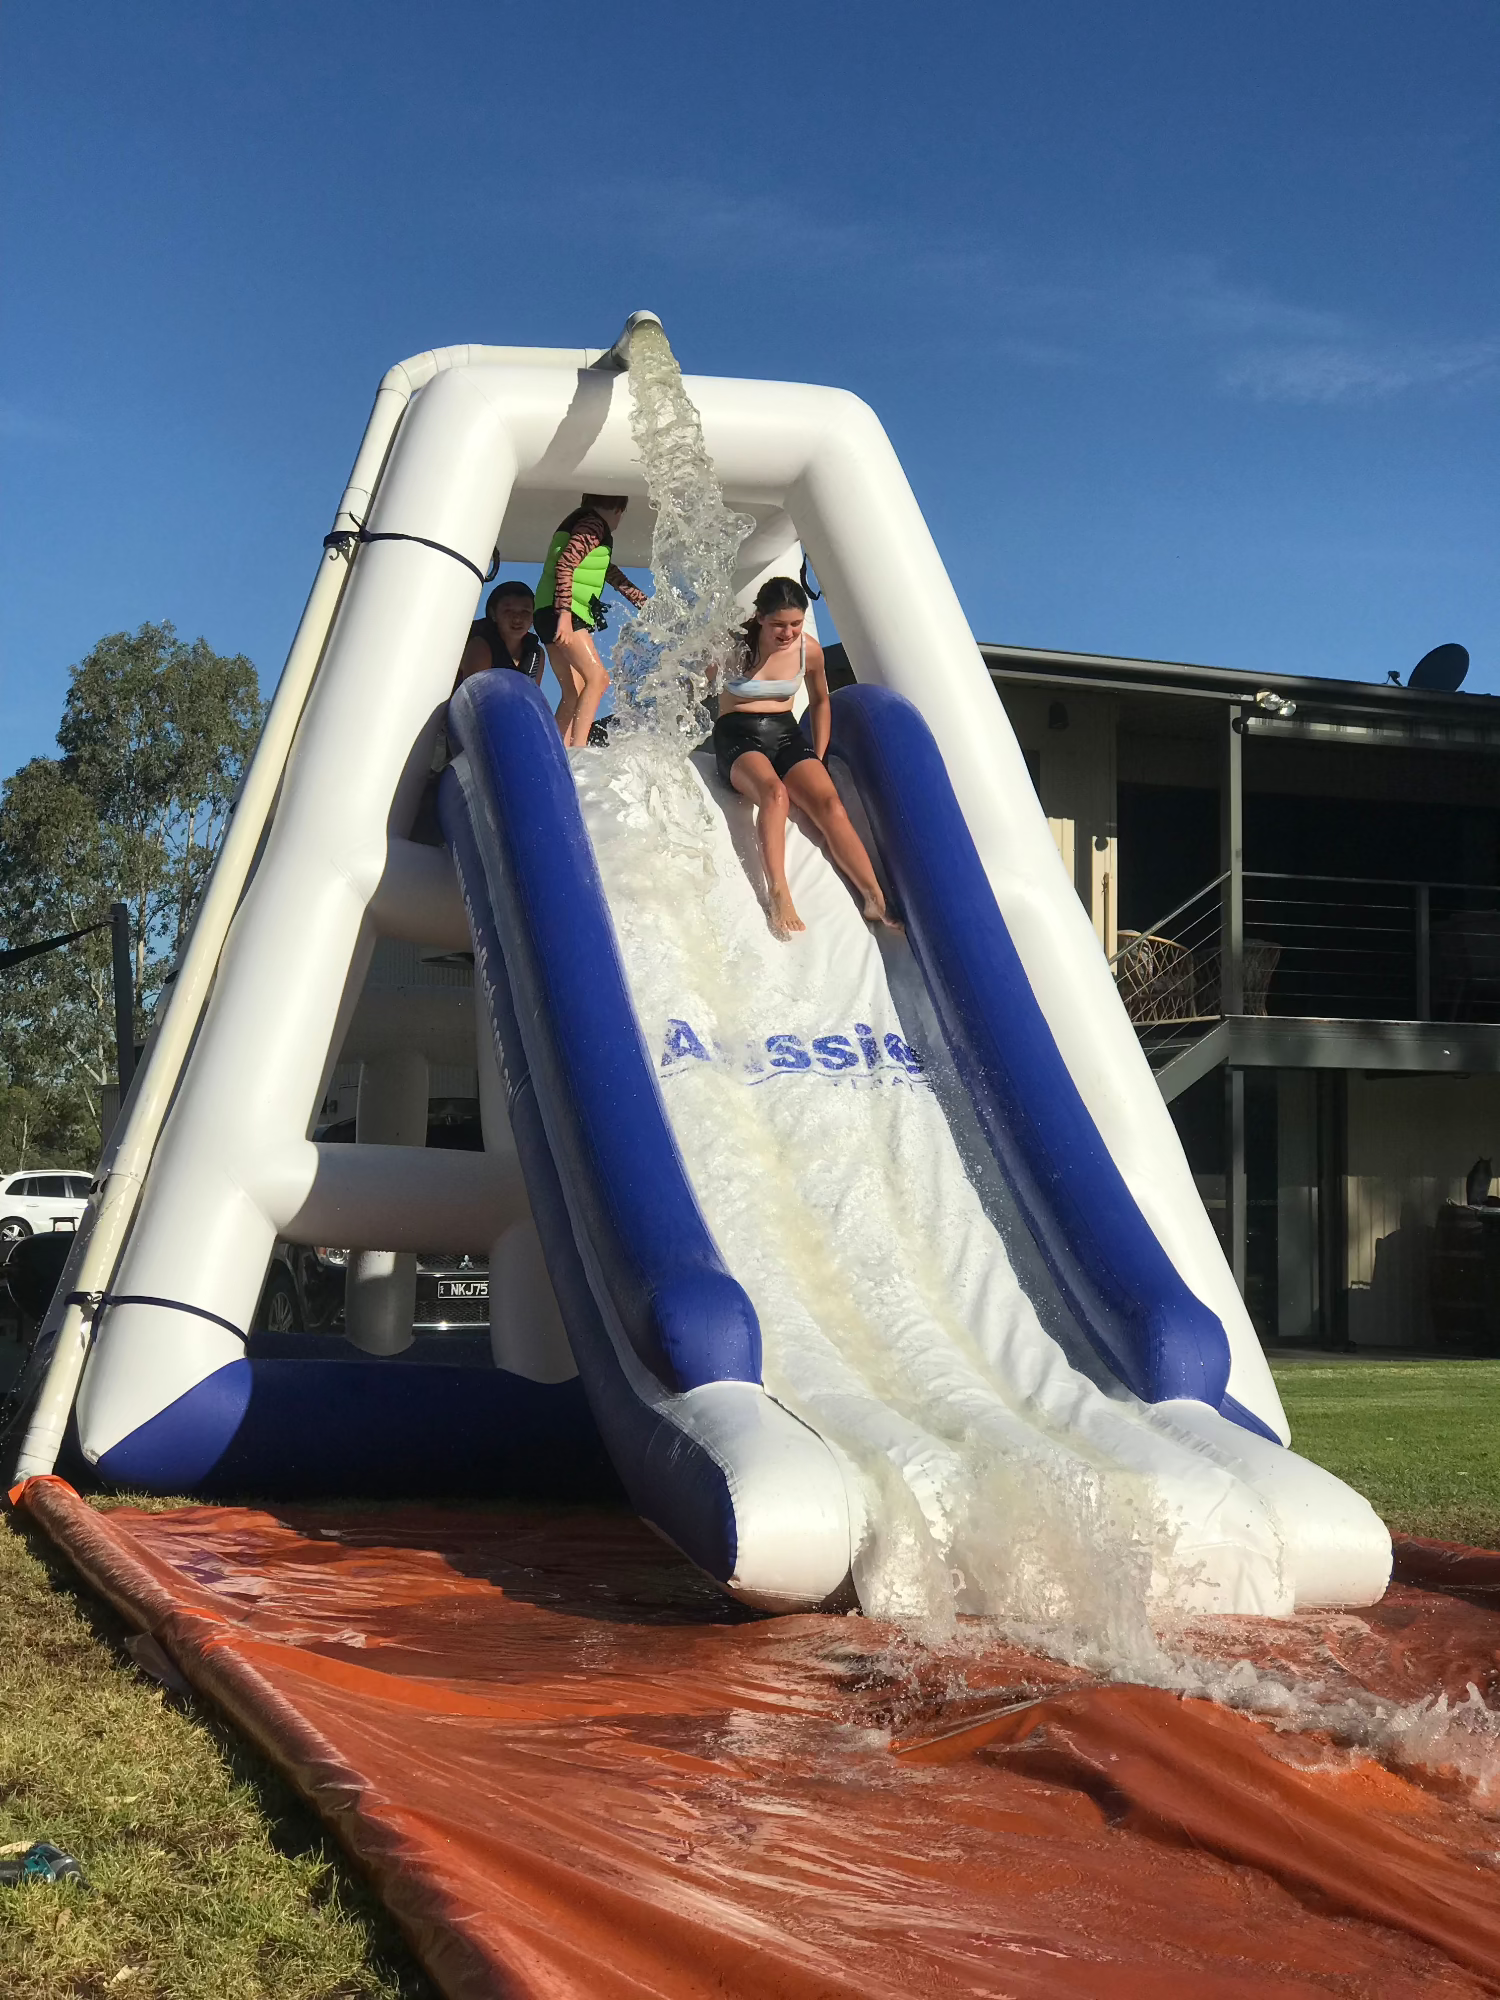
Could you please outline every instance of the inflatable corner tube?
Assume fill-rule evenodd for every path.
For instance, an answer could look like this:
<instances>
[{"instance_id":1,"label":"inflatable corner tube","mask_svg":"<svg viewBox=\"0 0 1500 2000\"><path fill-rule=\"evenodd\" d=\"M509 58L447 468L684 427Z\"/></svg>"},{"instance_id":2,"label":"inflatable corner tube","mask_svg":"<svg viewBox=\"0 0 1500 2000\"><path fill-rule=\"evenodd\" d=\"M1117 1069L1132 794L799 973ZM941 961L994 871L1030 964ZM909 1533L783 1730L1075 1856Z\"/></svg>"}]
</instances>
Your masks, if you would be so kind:
<instances>
[{"instance_id":1,"label":"inflatable corner tube","mask_svg":"<svg viewBox=\"0 0 1500 2000\"><path fill-rule=\"evenodd\" d=\"M1365 1498L1333 1474L1279 1444L1215 1414L1198 1401L1187 1399L1160 1402L1153 1414L1211 1447L1273 1509L1291 1577L1295 1608L1359 1607L1379 1602L1389 1583L1392 1565L1391 1534Z\"/></svg>"}]
</instances>

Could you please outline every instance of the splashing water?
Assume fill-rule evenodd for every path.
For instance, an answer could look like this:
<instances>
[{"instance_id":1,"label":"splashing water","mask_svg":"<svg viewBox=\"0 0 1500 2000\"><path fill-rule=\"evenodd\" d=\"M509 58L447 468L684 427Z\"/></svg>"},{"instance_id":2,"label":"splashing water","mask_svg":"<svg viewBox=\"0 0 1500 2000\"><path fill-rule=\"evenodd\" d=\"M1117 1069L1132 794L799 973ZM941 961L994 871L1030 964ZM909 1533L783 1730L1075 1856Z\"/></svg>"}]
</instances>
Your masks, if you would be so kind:
<instances>
[{"instance_id":1,"label":"splashing water","mask_svg":"<svg viewBox=\"0 0 1500 2000\"><path fill-rule=\"evenodd\" d=\"M705 731L704 692L740 644L732 595L736 556L754 521L731 511L665 334L647 324L631 340L632 428L654 512L652 601L622 629L613 660L623 699L606 748L575 762L576 777L640 1020L658 1045L667 1022L689 1013L735 1062L722 1071L676 1075L666 1092L672 1125L714 1236L762 1319L766 1386L829 1440L863 1502L864 1530L855 1569L862 1602L938 1639L952 1636L957 1612L998 1609L1069 1626L1088 1657L1152 1650L1144 1609L1154 1570L1169 1562L1146 1481L1038 1437L1035 1406L1019 1419L994 1392L979 1356L954 1354L963 1318L938 1302L978 1287L995 1252L1003 1269L996 1280L1023 1320L1028 1312L967 1182L938 1105L923 1093L822 1092L820 1102L745 1088L736 1073L768 1032L829 1005L829 973L811 936L793 951L769 938L753 899L753 837L745 807L725 803L740 829L741 853L688 753ZM871 992L853 1010L897 1030L875 946L816 849L806 855L832 900L814 921L818 938L847 927L837 956L845 980L857 964Z\"/></svg>"},{"instance_id":2,"label":"splashing water","mask_svg":"<svg viewBox=\"0 0 1500 2000\"><path fill-rule=\"evenodd\" d=\"M994 1396L994 1373L965 1337L926 1350L951 1301L978 1282L951 1234L960 1209L972 1245L988 1233L971 1188L931 1172L937 1103L910 1117L897 1096L831 1096L802 1112L713 1068L666 1085L667 1110L712 1231L763 1320L767 1388L826 1436L863 1498L864 1526L854 1568L864 1608L897 1621L890 1667L905 1679L919 1656L961 1667L999 1637L1108 1680L1134 1681L1213 1699L1291 1731L1314 1729L1396 1767L1456 1770L1485 1803L1500 1798L1500 1715L1477 1693L1403 1703L1221 1656L1178 1629L1170 1607L1193 1596L1193 1560L1162 1515L1162 1493L1118 1456L1120 1408L1106 1401L1079 1435L1079 1402L1091 1392L1068 1370ZM738 645L732 577L752 520L730 509L665 333L645 324L630 344L631 425L654 513L652 601L622 626L613 661L620 698L608 748L575 759L575 773L634 997L649 1042L667 1017L688 1013L712 1025L720 1054L749 1048L763 1031L766 996L785 1011L805 1002L795 950L772 942L745 907L753 844L745 813L737 842L689 754L708 729L705 694ZM888 1413L895 1439L871 1431L859 1411L868 1400ZM923 1337L891 1339L891 1299Z\"/></svg>"},{"instance_id":3,"label":"splashing water","mask_svg":"<svg viewBox=\"0 0 1500 2000\"><path fill-rule=\"evenodd\" d=\"M645 731L668 739L700 740L710 724L704 704L711 680L732 660L737 643L733 582L736 556L755 524L753 517L730 512L704 441L701 423L663 329L647 322L631 338L628 375L632 434L646 474L648 497L655 514L651 562L655 595L622 627L614 649L613 668L620 689L614 734Z\"/></svg>"},{"instance_id":4,"label":"splashing water","mask_svg":"<svg viewBox=\"0 0 1500 2000\"><path fill-rule=\"evenodd\" d=\"M1004 1616L1096 1671L1128 1659L1145 1675L1164 1671L1147 1611L1153 1598L1194 1600L1193 1557L1163 1513L1163 1488L1144 1474L1129 1418L1072 1371L1046 1338L966 1175L941 1108L928 1091L746 1089L735 1068L692 1064L663 1087L672 1126L714 1237L762 1320L766 1387L823 1435L844 1464L862 1529L854 1573L863 1605L939 1643L953 1639L959 1615ZM802 854L813 930L794 948L771 940L755 904L754 838L746 808L712 794L689 756L705 729L704 691L738 646L733 595L735 560L753 521L731 511L665 333L645 324L630 344L631 424L654 512L652 601L622 629L613 660L624 698L607 747L575 760L576 781L646 1039L659 1045L668 1022L690 1014L719 1051L764 1051L767 1030L794 1025L813 1035L836 987L857 1015L899 1029L878 952L819 851L793 826L789 855ZM1190 1471L1226 1483L1223 1471L1194 1463Z\"/></svg>"}]
</instances>

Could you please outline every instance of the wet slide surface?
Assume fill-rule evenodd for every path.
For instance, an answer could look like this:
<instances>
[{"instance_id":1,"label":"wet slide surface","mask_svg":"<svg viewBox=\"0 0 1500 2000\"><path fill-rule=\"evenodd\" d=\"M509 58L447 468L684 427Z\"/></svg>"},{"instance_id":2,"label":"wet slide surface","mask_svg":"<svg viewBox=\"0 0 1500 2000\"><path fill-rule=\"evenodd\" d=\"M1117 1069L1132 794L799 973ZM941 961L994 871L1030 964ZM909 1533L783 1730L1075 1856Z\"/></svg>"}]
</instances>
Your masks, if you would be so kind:
<instances>
[{"instance_id":1,"label":"wet slide surface","mask_svg":"<svg viewBox=\"0 0 1500 2000\"><path fill-rule=\"evenodd\" d=\"M20 1502L80 1571L284 1768L367 1868L451 2000L624 2000L646 1995L885 2000L914 1995L1129 1996L1459 1995L1500 1992L1499 1826L1456 1771L1399 1774L1335 1744L1150 1688L1094 1685L1084 1674L993 1641L922 1650L879 1621L826 1615L764 1620L737 1610L627 1515L367 1506L96 1512L59 1480L34 1480ZM1194 1643L1316 1685L1325 1699L1500 1692L1500 1564L1414 1546L1405 1559L1448 1591L1398 1585L1370 1611L1201 1622Z\"/></svg>"},{"instance_id":2,"label":"wet slide surface","mask_svg":"<svg viewBox=\"0 0 1500 2000\"><path fill-rule=\"evenodd\" d=\"M941 1623L957 1611L1070 1621L1126 1644L1153 1592L1206 1609L1269 1612L1290 1607L1276 1523L1230 1461L1114 1382L1063 1305L977 1128L905 939L877 936L799 814L787 828L787 874L806 932L780 943L768 932L753 815L700 754L688 762L638 738L573 760L573 775L634 1005L675 1139L712 1238L759 1316L766 1389L834 1448L844 1469L854 1520L854 1585L866 1611Z\"/></svg>"}]
</instances>

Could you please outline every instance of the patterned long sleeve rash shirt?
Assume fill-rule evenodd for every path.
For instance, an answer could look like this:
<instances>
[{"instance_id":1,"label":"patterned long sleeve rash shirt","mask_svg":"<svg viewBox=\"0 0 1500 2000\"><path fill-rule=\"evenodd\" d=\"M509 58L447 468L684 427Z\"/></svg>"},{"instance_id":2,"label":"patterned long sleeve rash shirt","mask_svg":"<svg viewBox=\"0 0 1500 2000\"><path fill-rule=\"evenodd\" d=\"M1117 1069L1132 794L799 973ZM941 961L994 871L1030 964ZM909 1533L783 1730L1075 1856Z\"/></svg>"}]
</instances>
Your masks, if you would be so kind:
<instances>
[{"instance_id":1,"label":"patterned long sleeve rash shirt","mask_svg":"<svg viewBox=\"0 0 1500 2000\"><path fill-rule=\"evenodd\" d=\"M572 603L573 577L577 567L591 551L600 546L608 536L608 526L599 515L590 514L580 521L558 559L554 602L560 607L570 608ZM647 598L623 573L617 566L611 563L606 574L606 582L638 608L646 604Z\"/></svg>"}]
</instances>

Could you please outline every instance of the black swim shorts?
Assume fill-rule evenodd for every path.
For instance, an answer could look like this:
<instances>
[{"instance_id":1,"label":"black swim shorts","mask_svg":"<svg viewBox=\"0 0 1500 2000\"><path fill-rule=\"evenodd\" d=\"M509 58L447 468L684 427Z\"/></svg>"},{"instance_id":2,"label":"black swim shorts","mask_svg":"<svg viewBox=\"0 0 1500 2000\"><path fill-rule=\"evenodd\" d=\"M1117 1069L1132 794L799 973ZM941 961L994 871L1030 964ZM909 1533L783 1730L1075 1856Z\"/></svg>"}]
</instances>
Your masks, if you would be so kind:
<instances>
[{"instance_id":1,"label":"black swim shorts","mask_svg":"<svg viewBox=\"0 0 1500 2000\"><path fill-rule=\"evenodd\" d=\"M714 725L712 740L719 775L727 785L731 783L731 767L738 757L748 751L758 751L770 761L777 776L784 779L794 766L804 760L814 758L797 721L789 711L748 713L739 709L720 716Z\"/></svg>"},{"instance_id":2,"label":"black swim shorts","mask_svg":"<svg viewBox=\"0 0 1500 2000\"><path fill-rule=\"evenodd\" d=\"M544 645L556 644L558 614L555 606L537 610L534 617L534 629ZM574 612L572 616L574 630L594 631L598 629Z\"/></svg>"}]
</instances>

